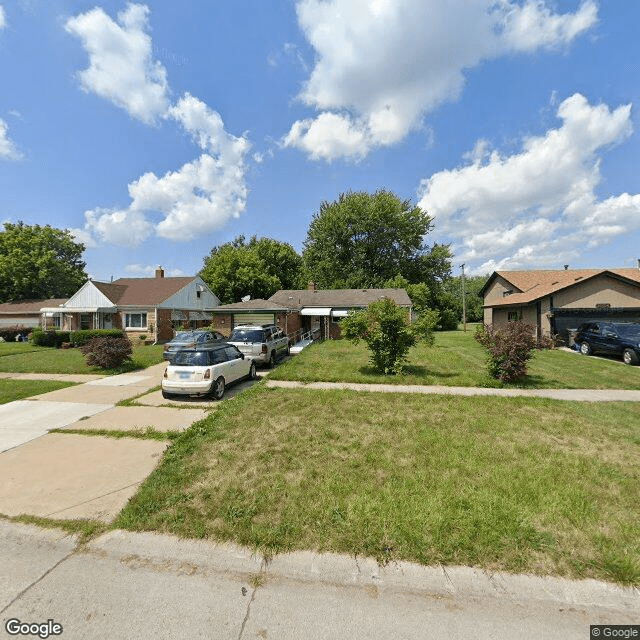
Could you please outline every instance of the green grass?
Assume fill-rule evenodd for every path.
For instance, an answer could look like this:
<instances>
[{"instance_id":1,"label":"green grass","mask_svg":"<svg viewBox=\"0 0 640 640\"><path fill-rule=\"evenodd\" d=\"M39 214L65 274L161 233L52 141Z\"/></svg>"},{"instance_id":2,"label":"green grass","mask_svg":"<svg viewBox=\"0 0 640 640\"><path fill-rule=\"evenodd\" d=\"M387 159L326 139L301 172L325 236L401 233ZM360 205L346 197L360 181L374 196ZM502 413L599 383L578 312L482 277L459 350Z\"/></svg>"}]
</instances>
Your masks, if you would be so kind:
<instances>
[{"instance_id":1,"label":"green grass","mask_svg":"<svg viewBox=\"0 0 640 640\"><path fill-rule=\"evenodd\" d=\"M0 379L0 404L4 404L12 401L34 396L74 385L76 383L62 381L38 380L28 380Z\"/></svg>"},{"instance_id":2,"label":"green grass","mask_svg":"<svg viewBox=\"0 0 640 640\"><path fill-rule=\"evenodd\" d=\"M411 349L402 375L380 375L373 370L369 362L369 351L363 343L355 345L345 340L328 341L313 344L271 373L270 378L277 380L343 382L457 386L547 388L640 389L640 367L630 367L616 361L594 358L557 350L536 352L528 368L529 375L517 384L507 385L490 378L486 372L485 351L473 337L473 331L437 332L435 346L429 347L419 344Z\"/></svg>"},{"instance_id":3,"label":"green grass","mask_svg":"<svg viewBox=\"0 0 640 640\"><path fill-rule=\"evenodd\" d=\"M271 389L259 384L221 405L217 412L189 429L169 447L159 467L152 473L113 525L130 530L155 530L187 537L232 540L270 555L300 548L376 557L382 563L399 559L427 564L459 564L489 569L583 578L590 577L640 586L640 403L576 403L524 398L467 397Z\"/></svg>"},{"instance_id":4,"label":"green grass","mask_svg":"<svg viewBox=\"0 0 640 640\"><path fill-rule=\"evenodd\" d=\"M87 366L84 355L77 348L71 349L57 349L49 347L38 347L28 343L0 343L0 371L16 373L50 373L73 374L117 374L145 368L162 361L162 345L133 345L133 351L132 360L115 369L107 370Z\"/></svg>"},{"instance_id":5,"label":"green grass","mask_svg":"<svg viewBox=\"0 0 640 640\"><path fill-rule=\"evenodd\" d=\"M42 528L55 529L60 529L70 534L79 535L78 543L82 544L99 535L108 530L108 526L100 521L80 519L72 520L62 520L26 515L12 517L0 516L8 520L25 524L31 524Z\"/></svg>"},{"instance_id":6,"label":"green grass","mask_svg":"<svg viewBox=\"0 0 640 640\"><path fill-rule=\"evenodd\" d=\"M130 438L162 441L169 440L175 440L180 436L182 432L177 430L163 431L159 431L149 425L148 427L131 430L107 429L84 429L80 428L50 429L50 433L74 434L78 435L106 437L116 439Z\"/></svg>"}]
</instances>

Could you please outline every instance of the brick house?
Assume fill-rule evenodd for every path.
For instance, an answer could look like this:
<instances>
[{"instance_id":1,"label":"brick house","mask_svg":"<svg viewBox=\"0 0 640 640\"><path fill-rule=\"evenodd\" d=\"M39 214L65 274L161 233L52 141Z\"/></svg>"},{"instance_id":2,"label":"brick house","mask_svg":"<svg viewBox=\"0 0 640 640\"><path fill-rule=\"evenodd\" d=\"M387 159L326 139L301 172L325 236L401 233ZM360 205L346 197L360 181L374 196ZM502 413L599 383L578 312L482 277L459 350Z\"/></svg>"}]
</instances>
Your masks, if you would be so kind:
<instances>
[{"instance_id":1,"label":"brick house","mask_svg":"<svg viewBox=\"0 0 640 640\"><path fill-rule=\"evenodd\" d=\"M501 324L515 320L522 320L534 326L538 335L558 334L568 344L570 331L584 322L599 320L623 322L640 322L640 269L631 268L611 269L570 269L562 270L498 271L492 274L480 292L484 299L484 324Z\"/></svg>"},{"instance_id":2,"label":"brick house","mask_svg":"<svg viewBox=\"0 0 640 640\"><path fill-rule=\"evenodd\" d=\"M211 311L221 303L201 277L164 277L164 270L160 267L153 278L123 278L107 283L89 280L68 300L60 305L40 308L42 327L66 330L120 328L132 339L143 334L158 343L172 339L175 327L194 328L209 325L212 318Z\"/></svg>"},{"instance_id":3,"label":"brick house","mask_svg":"<svg viewBox=\"0 0 640 640\"><path fill-rule=\"evenodd\" d=\"M276 323L281 330L290 335L313 331L323 338L336 339L340 337L339 319L346 316L350 310L364 309L372 302L385 298L390 298L399 305L411 310L412 302L404 289L347 289L319 290L312 281L307 289L299 290L281 290L272 295L267 301L259 299L219 306L212 312L214 328L228 337L236 324L255 323L261 324Z\"/></svg>"}]
</instances>

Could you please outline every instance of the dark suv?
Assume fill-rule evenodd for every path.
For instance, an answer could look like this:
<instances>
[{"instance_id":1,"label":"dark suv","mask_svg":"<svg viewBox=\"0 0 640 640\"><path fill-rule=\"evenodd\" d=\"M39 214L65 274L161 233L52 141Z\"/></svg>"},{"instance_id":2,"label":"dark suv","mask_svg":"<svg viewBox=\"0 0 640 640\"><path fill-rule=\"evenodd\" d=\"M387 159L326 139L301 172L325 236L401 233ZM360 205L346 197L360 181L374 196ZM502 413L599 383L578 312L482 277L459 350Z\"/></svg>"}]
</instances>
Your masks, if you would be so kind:
<instances>
[{"instance_id":1,"label":"dark suv","mask_svg":"<svg viewBox=\"0 0 640 640\"><path fill-rule=\"evenodd\" d=\"M626 364L637 364L640 360L640 323L624 323L591 322L580 325L575 336L575 342L579 347L582 354L600 353L617 357L621 357Z\"/></svg>"}]
</instances>

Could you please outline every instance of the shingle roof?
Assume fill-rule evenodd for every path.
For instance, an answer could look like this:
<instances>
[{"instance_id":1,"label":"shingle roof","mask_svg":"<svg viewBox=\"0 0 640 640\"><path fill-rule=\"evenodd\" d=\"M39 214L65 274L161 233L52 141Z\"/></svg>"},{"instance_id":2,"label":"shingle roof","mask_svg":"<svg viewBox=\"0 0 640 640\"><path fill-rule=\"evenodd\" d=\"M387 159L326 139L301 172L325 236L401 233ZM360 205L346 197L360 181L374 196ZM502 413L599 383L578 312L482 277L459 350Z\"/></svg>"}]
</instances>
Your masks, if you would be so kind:
<instances>
[{"instance_id":1,"label":"shingle roof","mask_svg":"<svg viewBox=\"0 0 640 640\"><path fill-rule=\"evenodd\" d=\"M41 308L48 307L57 307L67 302L68 298L63 298L59 299L29 300L14 302L8 302L0 304L0 313L5 314L14 314L39 313Z\"/></svg>"},{"instance_id":2,"label":"shingle roof","mask_svg":"<svg viewBox=\"0 0 640 640\"><path fill-rule=\"evenodd\" d=\"M96 285L101 284L100 290L111 300L121 306L131 305L136 306L160 304L193 281L195 277L163 277L159 278L121 278L111 283L92 283Z\"/></svg>"},{"instance_id":3,"label":"shingle roof","mask_svg":"<svg viewBox=\"0 0 640 640\"><path fill-rule=\"evenodd\" d=\"M214 312L220 312L237 310L284 311L296 307L286 306L270 300L258 299L253 299L248 301L221 305L212 310Z\"/></svg>"},{"instance_id":4,"label":"shingle roof","mask_svg":"<svg viewBox=\"0 0 640 640\"><path fill-rule=\"evenodd\" d=\"M640 285L640 270L632 268L614 269L582 269L515 271L498 271L493 274L483 289L483 292L496 275L501 277L520 291L503 298L486 304L484 306L506 306L527 304L558 291L575 285L588 279L604 274L628 280Z\"/></svg>"},{"instance_id":5,"label":"shingle roof","mask_svg":"<svg viewBox=\"0 0 640 640\"><path fill-rule=\"evenodd\" d=\"M312 290L305 289L303 290L280 290L270 297L269 301L296 308L309 307L366 307L372 302L388 297L401 306L411 306L412 302L405 289L358 289Z\"/></svg>"}]
</instances>

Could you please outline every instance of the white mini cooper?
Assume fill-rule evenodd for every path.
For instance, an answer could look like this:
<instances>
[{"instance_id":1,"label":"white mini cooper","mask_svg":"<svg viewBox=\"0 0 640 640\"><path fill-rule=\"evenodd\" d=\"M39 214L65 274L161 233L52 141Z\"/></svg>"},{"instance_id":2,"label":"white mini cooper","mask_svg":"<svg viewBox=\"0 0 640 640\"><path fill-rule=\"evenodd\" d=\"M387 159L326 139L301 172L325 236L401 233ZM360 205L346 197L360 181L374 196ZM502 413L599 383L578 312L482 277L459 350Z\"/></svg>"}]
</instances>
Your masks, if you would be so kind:
<instances>
[{"instance_id":1,"label":"white mini cooper","mask_svg":"<svg viewBox=\"0 0 640 640\"><path fill-rule=\"evenodd\" d=\"M255 364L251 359L247 358L233 345L222 343L214 346L196 349L185 349L177 352L165 371L162 383L162 397L171 398L177 395L204 395L219 400L223 397L226 386L239 380L256 378L256 369Z\"/></svg>"}]
</instances>

